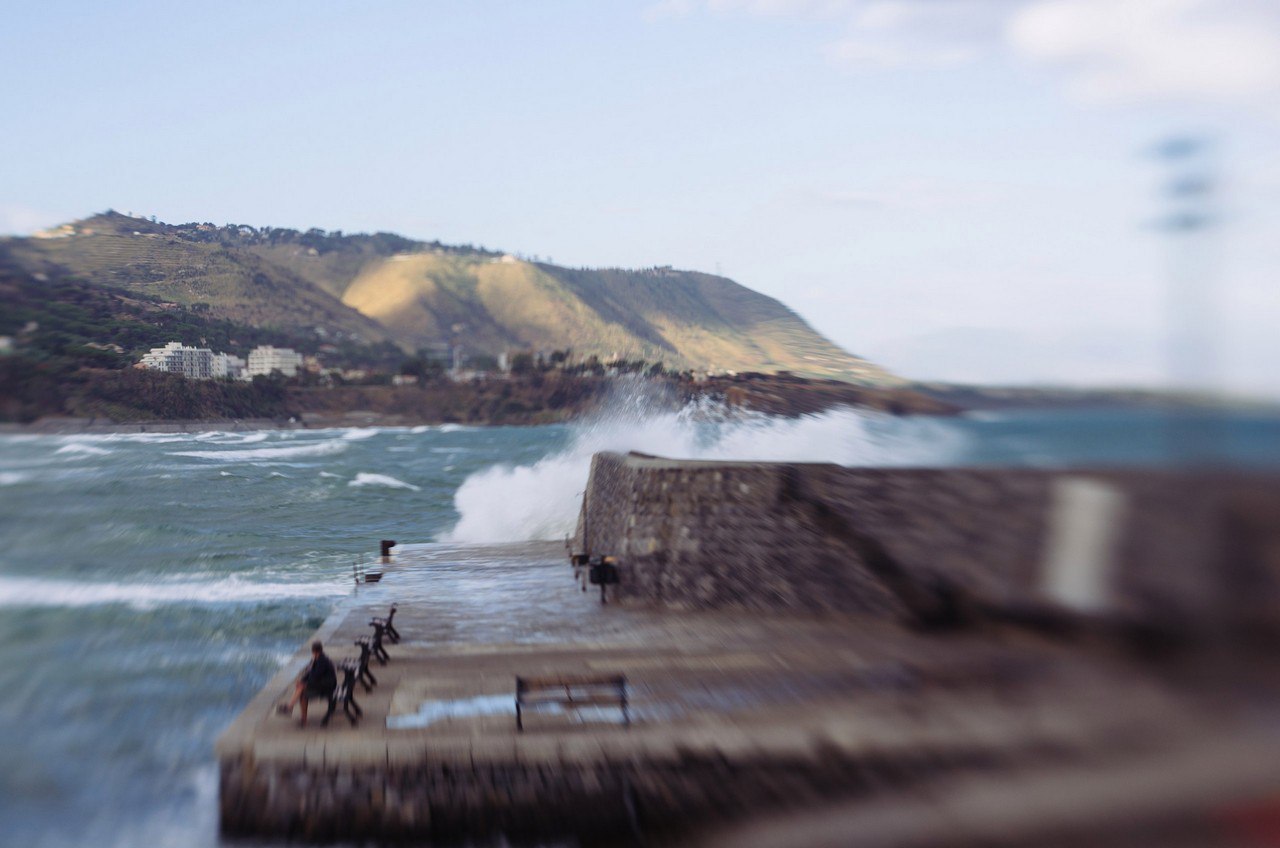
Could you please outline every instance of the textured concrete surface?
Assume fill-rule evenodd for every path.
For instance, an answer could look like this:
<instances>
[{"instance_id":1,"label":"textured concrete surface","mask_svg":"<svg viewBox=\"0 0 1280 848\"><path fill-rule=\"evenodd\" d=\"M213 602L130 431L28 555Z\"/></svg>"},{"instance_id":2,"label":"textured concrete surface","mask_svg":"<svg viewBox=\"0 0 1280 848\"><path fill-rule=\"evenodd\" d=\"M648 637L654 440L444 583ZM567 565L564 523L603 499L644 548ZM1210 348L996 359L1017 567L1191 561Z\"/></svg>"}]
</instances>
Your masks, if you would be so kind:
<instances>
[{"instance_id":1,"label":"textured concrete surface","mask_svg":"<svg viewBox=\"0 0 1280 848\"><path fill-rule=\"evenodd\" d=\"M581 592L558 544L478 548L431 546L402 549L380 585L362 587L318 632L335 661L356 653L351 643L394 599L403 642L388 647L392 663L372 668L380 683L372 694L357 693L366 717L355 729L338 714L329 728L304 729L272 712L306 660L306 642L220 739L222 821L226 832L311 838L413 837L478 839L498 833L533 838L715 838L715 828L754 815L838 807L852 798L903 799L946 778L965 783L975 775L1066 767L1106 772L1178 753L1205 734L1237 734L1241 719L1178 681L1153 673L1106 646L1064 644L1001 625L942 635L915 632L874 613L849 616L722 611L690 612L600 604L596 591ZM625 672L631 684L635 723L626 729L607 716L533 716L517 734L512 709L516 674ZM417 711L448 704L456 713L420 728L390 729L387 722ZM1228 772L1270 779L1280 772L1235 756Z\"/></svg>"}]
</instances>

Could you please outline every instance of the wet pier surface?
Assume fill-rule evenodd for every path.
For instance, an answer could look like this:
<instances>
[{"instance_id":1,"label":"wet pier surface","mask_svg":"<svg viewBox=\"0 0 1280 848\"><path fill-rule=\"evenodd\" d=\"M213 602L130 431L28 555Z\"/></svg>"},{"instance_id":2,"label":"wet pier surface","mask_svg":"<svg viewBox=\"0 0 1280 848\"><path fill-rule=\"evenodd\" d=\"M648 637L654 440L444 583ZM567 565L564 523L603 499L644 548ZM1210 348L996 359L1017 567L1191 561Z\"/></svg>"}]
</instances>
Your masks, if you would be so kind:
<instances>
[{"instance_id":1,"label":"wet pier surface","mask_svg":"<svg viewBox=\"0 0 1280 848\"><path fill-rule=\"evenodd\" d=\"M1267 694L1222 698L1206 696L1192 683L1140 671L1131 657L1106 649L1065 644L1007 628L941 635L913 632L882 618L790 617L724 612L681 613L600 605L598 590L580 591L559 543L481 547L419 546L400 549L381 583L366 585L316 632L335 662L359 655L353 644L396 601L400 644L387 644L391 663L371 666L379 685L356 696L365 716L355 728L339 712L321 729L322 704L313 702L309 728L274 713L308 658L306 643L221 737L223 827L229 832L321 838L421 836L470 839L493 833L569 834L714 836L715 827L753 813L819 808L825 813L736 835L724 843L852 844L848 826L886 835L863 843L963 844L963 817L927 817L910 805L974 794L989 805L1037 789L1040 804L1085 813L1085 821L1107 822L1110 808L1126 825L1123 780L1145 786L1143 767L1166 777L1211 768L1210 778L1184 781L1143 808L1143 822L1205 814L1280 786L1280 743ZM578 712L555 709L528 715L521 733L515 722L515 676L626 674L633 724L608 705ZM1027 840L1048 838L1031 823L1019 821ZM1119 781L1114 792L1098 791L1102 780ZM1161 807L1162 797L1177 798L1177 809ZM1036 821L1057 822L1049 809Z\"/></svg>"}]
</instances>

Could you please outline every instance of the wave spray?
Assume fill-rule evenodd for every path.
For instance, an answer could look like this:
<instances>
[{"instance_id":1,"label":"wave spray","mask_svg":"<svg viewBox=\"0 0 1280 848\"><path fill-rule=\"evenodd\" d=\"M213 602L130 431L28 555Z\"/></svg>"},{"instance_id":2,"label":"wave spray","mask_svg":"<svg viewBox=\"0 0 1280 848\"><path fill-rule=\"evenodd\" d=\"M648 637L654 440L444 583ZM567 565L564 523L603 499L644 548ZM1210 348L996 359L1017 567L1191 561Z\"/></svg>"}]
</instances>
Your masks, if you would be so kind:
<instances>
[{"instance_id":1,"label":"wave spray","mask_svg":"<svg viewBox=\"0 0 1280 848\"><path fill-rule=\"evenodd\" d=\"M573 531L594 453L602 451L637 452L678 459L758 461L827 462L845 465L907 466L944 462L956 453L958 433L933 419L902 418L845 407L796 418L784 418L731 408L705 399L680 407L637 380L621 384L600 414L573 425L569 446L528 465L496 465L472 474L457 490L454 504L461 518L440 540L467 544L565 538Z\"/></svg>"}]
</instances>

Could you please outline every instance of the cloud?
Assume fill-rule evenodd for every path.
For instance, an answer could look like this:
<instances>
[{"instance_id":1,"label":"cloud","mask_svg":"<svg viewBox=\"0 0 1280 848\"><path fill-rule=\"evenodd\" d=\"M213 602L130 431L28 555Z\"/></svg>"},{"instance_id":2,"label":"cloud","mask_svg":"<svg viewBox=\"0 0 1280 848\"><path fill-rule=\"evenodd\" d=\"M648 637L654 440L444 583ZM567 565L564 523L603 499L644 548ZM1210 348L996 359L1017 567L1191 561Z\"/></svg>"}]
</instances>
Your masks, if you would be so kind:
<instances>
[{"instance_id":1,"label":"cloud","mask_svg":"<svg viewBox=\"0 0 1280 848\"><path fill-rule=\"evenodd\" d=\"M1068 72L1068 91L1085 100L1119 102L1156 99L1226 101L1251 99L1280 91L1280 3L1254 0L1040 0L1021 7L1010 17L1005 34L1014 51L1032 60L1061 66Z\"/></svg>"},{"instance_id":2,"label":"cloud","mask_svg":"<svg viewBox=\"0 0 1280 848\"><path fill-rule=\"evenodd\" d=\"M833 64L850 69L937 68L954 67L972 62L991 52L997 42L1005 16L1016 0L865 0L851 6L845 35L825 47L826 55Z\"/></svg>"},{"instance_id":3,"label":"cloud","mask_svg":"<svg viewBox=\"0 0 1280 848\"><path fill-rule=\"evenodd\" d=\"M646 10L646 18L683 17L703 10L714 15L741 14L764 18L794 18L830 21L844 32L822 47L831 64L849 70L950 67L972 61L993 45L1000 31L1005 10L1022 0L661 0Z\"/></svg>"},{"instance_id":4,"label":"cloud","mask_svg":"<svg viewBox=\"0 0 1280 848\"><path fill-rule=\"evenodd\" d=\"M765 18L784 17L831 21L834 34L821 48L832 65L853 71L956 67L1003 52L1061 71L1069 94L1090 102L1126 102L1164 100L1224 102L1255 101L1280 95L1280 2L1276 0L662 0L647 11L647 17L687 16L699 11L722 15L744 14Z\"/></svg>"}]
</instances>

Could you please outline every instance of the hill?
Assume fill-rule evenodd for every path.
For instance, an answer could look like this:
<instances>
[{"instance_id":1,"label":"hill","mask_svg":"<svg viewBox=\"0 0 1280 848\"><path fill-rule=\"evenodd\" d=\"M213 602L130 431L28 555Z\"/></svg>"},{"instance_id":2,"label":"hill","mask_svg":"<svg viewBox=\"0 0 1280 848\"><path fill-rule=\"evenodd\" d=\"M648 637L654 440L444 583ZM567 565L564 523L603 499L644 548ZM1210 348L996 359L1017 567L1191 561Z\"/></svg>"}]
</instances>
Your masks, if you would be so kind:
<instances>
[{"instance_id":1,"label":"hill","mask_svg":"<svg viewBox=\"0 0 1280 848\"><path fill-rule=\"evenodd\" d=\"M210 225L171 226L108 212L61 227L44 237L5 240L10 256L33 274L60 269L84 281L153 298L243 325L289 331L301 331L365 343L384 342L389 336L379 324L351 309L295 272L246 248L241 235L222 232Z\"/></svg>"},{"instance_id":2,"label":"hill","mask_svg":"<svg viewBox=\"0 0 1280 848\"><path fill-rule=\"evenodd\" d=\"M572 349L577 356L661 362L672 370L790 372L803 375L871 383L894 382L888 373L832 344L781 303L720 276L669 269L574 269L524 260L474 247L416 241L388 233L345 235L339 232L206 224L171 225L109 211L29 238L2 240L14 260L33 273L57 268L88 282L158 299L236 324L370 344L391 340L407 353L440 344L460 344L470 354L498 355L506 351Z\"/></svg>"},{"instance_id":3,"label":"hill","mask_svg":"<svg viewBox=\"0 0 1280 848\"><path fill-rule=\"evenodd\" d=\"M459 327L468 344L487 351L517 348L551 349L565 346L606 359L661 361L670 368L718 371L782 371L876 382L887 377L881 370L838 349L780 303L718 276L665 269L636 270L578 270L502 257L418 253L398 255L366 266L345 291L342 301L376 320L407 346L448 337Z\"/></svg>"}]
</instances>

